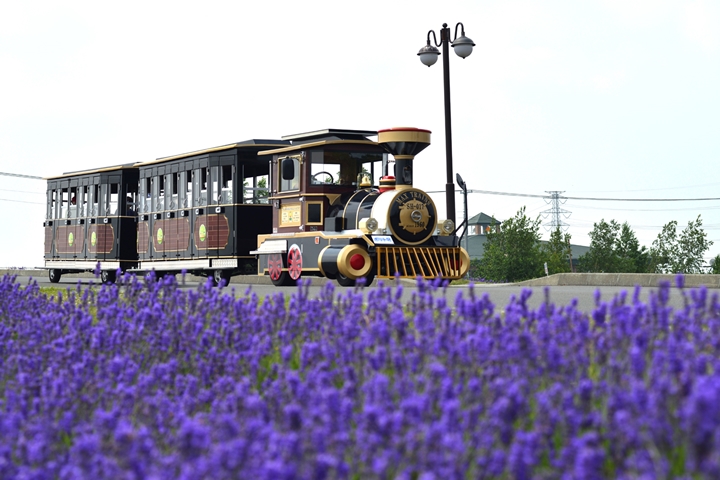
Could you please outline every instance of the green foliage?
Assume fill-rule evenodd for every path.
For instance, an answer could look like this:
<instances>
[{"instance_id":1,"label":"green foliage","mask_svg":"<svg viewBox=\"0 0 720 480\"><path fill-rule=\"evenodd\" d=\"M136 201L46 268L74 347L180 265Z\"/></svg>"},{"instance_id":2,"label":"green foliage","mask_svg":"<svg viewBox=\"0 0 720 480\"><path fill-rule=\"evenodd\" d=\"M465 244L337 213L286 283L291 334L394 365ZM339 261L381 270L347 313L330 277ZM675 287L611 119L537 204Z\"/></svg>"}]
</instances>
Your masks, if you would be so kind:
<instances>
[{"instance_id":1,"label":"green foliage","mask_svg":"<svg viewBox=\"0 0 720 480\"><path fill-rule=\"evenodd\" d=\"M702 228L702 220L700 214L695 221L689 221L687 227L677 236L677 221L671 221L664 225L662 230L653 242L650 252L650 270L659 273L703 273L703 256L709 249L713 242L707 239L707 235Z\"/></svg>"},{"instance_id":2,"label":"green foliage","mask_svg":"<svg viewBox=\"0 0 720 480\"><path fill-rule=\"evenodd\" d=\"M558 273L571 272L570 263L571 248L570 245L571 234L567 233L563 234L559 227L550 234L550 240L541 247L542 260L547 263L549 275Z\"/></svg>"},{"instance_id":3,"label":"green foliage","mask_svg":"<svg viewBox=\"0 0 720 480\"><path fill-rule=\"evenodd\" d=\"M649 260L649 254L645 246L641 247L633 230L627 222L621 225L614 220L607 222L602 218L599 223L595 223L593 229L589 234L591 239L590 250L579 259L578 270L585 272L625 273L641 273L646 271Z\"/></svg>"},{"instance_id":4,"label":"green foliage","mask_svg":"<svg viewBox=\"0 0 720 480\"><path fill-rule=\"evenodd\" d=\"M480 277L497 282L515 282L538 277L543 275L543 263L539 247L540 243L539 228L541 219L532 220L525 215L525 206L517 212L516 216L503 222L498 229L496 224L489 230L479 271Z\"/></svg>"},{"instance_id":5,"label":"green foliage","mask_svg":"<svg viewBox=\"0 0 720 480\"><path fill-rule=\"evenodd\" d=\"M709 273L714 274L720 274L720 254L717 254L710 262L710 268Z\"/></svg>"}]
</instances>

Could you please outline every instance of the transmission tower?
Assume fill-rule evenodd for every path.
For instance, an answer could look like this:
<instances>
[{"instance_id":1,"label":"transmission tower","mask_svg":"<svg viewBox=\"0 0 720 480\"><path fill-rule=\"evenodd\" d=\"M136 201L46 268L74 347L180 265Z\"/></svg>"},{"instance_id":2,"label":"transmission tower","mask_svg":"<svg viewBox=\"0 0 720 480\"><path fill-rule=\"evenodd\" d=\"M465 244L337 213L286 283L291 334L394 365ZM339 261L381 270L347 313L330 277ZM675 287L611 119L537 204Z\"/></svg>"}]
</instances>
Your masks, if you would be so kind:
<instances>
[{"instance_id":1,"label":"transmission tower","mask_svg":"<svg viewBox=\"0 0 720 480\"><path fill-rule=\"evenodd\" d=\"M561 208L561 205L565 203L567 199L560 196L565 191L546 191L546 193L550 194L550 197L543 197L546 202L547 203L551 204L551 209L541 212L543 218L551 217L549 222L542 224L549 231L559 228L563 231L567 231L569 224L563 221L561 217L567 218L570 216L571 212Z\"/></svg>"}]
</instances>

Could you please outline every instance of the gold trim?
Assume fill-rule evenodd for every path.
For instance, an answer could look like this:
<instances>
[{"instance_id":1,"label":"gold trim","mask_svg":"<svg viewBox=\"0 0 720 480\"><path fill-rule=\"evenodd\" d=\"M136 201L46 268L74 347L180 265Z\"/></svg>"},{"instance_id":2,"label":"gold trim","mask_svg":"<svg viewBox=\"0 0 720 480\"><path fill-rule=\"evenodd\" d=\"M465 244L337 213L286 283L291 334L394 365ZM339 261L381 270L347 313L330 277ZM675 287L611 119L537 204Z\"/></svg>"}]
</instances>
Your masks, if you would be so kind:
<instances>
[{"instance_id":1,"label":"gold trim","mask_svg":"<svg viewBox=\"0 0 720 480\"><path fill-rule=\"evenodd\" d=\"M306 220L305 225L322 225L324 224L323 220L324 216L324 202L319 202L313 201L311 202L302 202L305 203L305 219ZM309 222L309 214L308 209L310 205L320 205L320 222Z\"/></svg>"},{"instance_id":2,"label":"gold trim","mask_svg":"<svg viewBox=\"0 0 720 480\"><path fill-rule=\"evenodd\" d=\"M397 130L387 130L378 132L378 144L397 142L408 142L425 143L429 145L431 142L431 132L424 130L419 130L415 129L409 130L404 130L401 129Z\"/></svg>"},{"instance_id":3,"label":"gold trim","mask_svg":"<svg viewBox=\"0 0 720 480\"><path fill-rule=\"evenodd\" d=\"M414 278L419 275L425 278L434 278L441 276L446 279L458 279L464 276L469 268L469 255L463 247L392 247L376 246L377 276L381 278L395 278L395 272L399 272L401 278ZM385 266L385 274L381 275L381 266ZM457 265L456 256L459 256L460 265Z\"/></svg>"},{"instance_id":4,"label":"gold trim","mask_svg":"<svg viewBox=\"0 0 720 480\"><path fill-rule=\"evenodd\" d=\"M258 156L265 155L273 155L300 150L304 150L315 147L327 145L349 144L378 145L378 142L374 142L369 140L325 140L311 143L306 143L270 150L266 150L258 152Z\"/></svg>"},{"instance_id":5,"label":"gold trim","mask_svg":"<svg viewBox=\"0 0 720 480\"><path fill-rule=\"evenodd\" d=\"M323 277L327 277L327 275L322 267L322 260L323 254L329 247L330 249L330 245L326 245L321 251L319 254L317 259L318 263L318 268L321 273Z\"/></svg>"},{"instance_id":6,"label":"gold trim","mask_svg":"<svg viewBox=\"0 0 720 480\"><path fill-rule=\"evenodd\" d=\"M372 262L366 249L357 244L352 244L344 247L338 254L337 263L338 270L341 274L350 279L355 279L366 276L370 271L372 267ZM353 268L348 261L355 254L361 255L365 262L362 268L358 270Z\"/></svg>"}]
</instances>

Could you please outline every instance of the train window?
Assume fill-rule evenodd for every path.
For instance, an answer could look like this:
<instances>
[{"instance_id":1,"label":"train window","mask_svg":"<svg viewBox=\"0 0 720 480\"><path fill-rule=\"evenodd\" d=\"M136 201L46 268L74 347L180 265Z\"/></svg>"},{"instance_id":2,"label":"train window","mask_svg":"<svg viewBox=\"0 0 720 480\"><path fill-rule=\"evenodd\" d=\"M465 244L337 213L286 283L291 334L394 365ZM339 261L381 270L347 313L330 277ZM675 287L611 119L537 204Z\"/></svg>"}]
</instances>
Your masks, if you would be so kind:
<instances>
[{"instance_id":1,"label":"train window","mask_svg":"<svg viewBox=\"0 0 720 480\"><path fill-rule=\"evenodd\" d=\"M98 214L98 205L97 201L98 197L98 185L94 185L89 187L88 196L88 211L87 215L95 218Z\"/></svg>"},{"instance_id":2,"label":"train window","mask_svg":"<svg viewBox=\"0 0 720 480\"><path fill-rule=\"evenodd\" d=\"M178 204L177 189L177 173L166 174L164 181L165 187L165 204L164 206L165 210L172 210L176 208Z\"/></svg>"},{"instance_id":3,"label":"train window","mask_svg":"<svg viewBox=\"0 0 720 480\"><path fill-rule=\"evenodd\" d=\"M367 162L363 162L362 165L360 174L363 176L367 175L370 179L371 185L378 186L381 176L383 176L383 159Z\"/></svg>"},{"instance_id":4,"label":"train window","mask_svg":"<svg viewBox=\"0 0 720 480\"><path fill-rule=\"evenodd\" d=\"M48 220L53 218L54 206L55 205L54 198L54 191L52 190L47 190L46 193L46 219Z\"/></svg>"},{"instance_id":5,"label":"train window","mask_svg":"<svg viewBox=\"0 0 720 480\"><path fill-rule=\"evenodd\" d=\"M195 191L198 191L199 193L196 199L196 205L202 206L207 205L207 168L202 168L195 171Z\"/></svg>"},{"instance_id":6,"label":"train window","mask_svg":"<svg viewBox=\"0 0 720 480\"><path fill-rule=\"evenodd\" d=\"M76 195L77 213L77 217L86 217L87 207L86 188L81 186L82 187L78 187Z\"/></svg>"},{"instance_id":7,"label":"train window","mask_svg":"<svg viewBox=\"0 0 720 480\"><path fill-rule=\"evenodd\" d=\"M189 207L193 205L193 185L192 181L193 177L193 171L189 170L183 173L185 177L184 182L186 190L184 198L182 203L183 207Z\"/></svg>"},{"instance_id":8,"label":"train window","mask_svg":"<svg viewBox=\"0 0 720 480\"><path fill-rule=\"evenodd\" d=\"M212 203L219 203L220 197L219 199L220 194L219 181L219 166L214 166L210 168L211 182L211 190L209 193L209 197L212 201Z\"/></svg>"},{"instance_id":9,"label":"train window","mask_svg":"<svg viewBox=\"0 0 720 480\"><path fill-rule=\"evenodd\" d=\"M149 183L150 179L148 178L142 178L139 180L138 195L138 213L146 213L150 211L150 192L151 192Z\"/></svg>"},{"instance_id":10,"label":"train window","mask_svg":"<svg viewBox=\"0 0 720 480\"><path fill-rule=\"evenodd\" d=\"M357 184L358 170L358 159L355 154L347 152L329 152L313 152L311 158L310 178L311 184L322 185L341 185L345 186Z\"/></svg>"},{"instance_id":11,"label":"train window","mask_svg":"<svg viewBox=\"0 0 720 480\"><path fill-rule=\"evenodd\" d=\"M107 216L108 214L109 199L108 190L108 184L101 184L99 190L99 195L97 199L98 207L98 216Z\"/></svg>"},{"instance_id":12,"label":"train window","mask_svg":"<svg viewBox=\"0 0 720 480\"><path fill-rule=\"evenodd\" d=\"M284 178L284 174L280 176L280 182L279 191L288 191L299 190L300 176L300 162L298 157L287 157L282 159L281 158L281 162L288 160L292 160L293 173L293 177L288 179Z\"/></svg>"},{"instance_id":13,"label":"train window","mask_svg":"<svg viewBox=\"0 0 720 480\"><path fill-rule=\"evenodd\" d=\"M221 168L221 180L220 178L221 186L221 203L226 204L231 204L233 200L232 189L233 181L233 177L234 165L222 165Z\"/></svg>"},{"instance_id":14,"label":"train window","mask_svg":"<svg viewBox=\"0 0 720 480\"><path fill-rule=\"evenodd\" d=\"M120 190L119 185L120 184L114 183L109 186L108 215L118 215L119 198L119 194Z\"/></svg>"},{"instance_id":15,"label":"train window","mask_svg":"<svg viewBox=\"0 0 720 480\"><path fill-rule=\"evenodd\" d=\"M164 178L163 174L158 176L152 177L151 182L152 212L159 212L163 210L164 206L165 192Z\"/></svg>"}]
</instances>

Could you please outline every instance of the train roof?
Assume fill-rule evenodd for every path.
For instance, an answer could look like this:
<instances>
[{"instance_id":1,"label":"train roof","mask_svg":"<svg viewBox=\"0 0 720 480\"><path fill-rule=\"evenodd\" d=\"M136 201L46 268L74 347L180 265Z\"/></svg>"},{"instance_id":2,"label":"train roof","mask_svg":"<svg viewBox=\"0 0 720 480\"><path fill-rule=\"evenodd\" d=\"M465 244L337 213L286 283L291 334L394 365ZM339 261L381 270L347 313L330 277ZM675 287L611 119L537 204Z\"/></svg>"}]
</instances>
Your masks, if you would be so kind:
<instances>
[{"instance_id":1,"label":"train roof","mask_svg":"<svg viewBox=\"0 0 720 480\"><path fill-rule=\"evenodd\" d=\"M339 129L325 129L280 137L284 140L292 141L292 145L282 147L275 149L259 152L258 155L269 155L286 153L302 149L320 146L342 144L352 144L377 145L377 142L371 140L367 137L376 136L378 131Z\"/></svg>"},{"instance_id":2,"label":"train roof","mask_svg":"<svg viewBox=\"0 0 720 480\"><path fill-rule=\"evenodd\" d=\"M161 157L154 160L144 162L140 162L134 165L139 167L198 155L237 148L237 149L256 150L256 151L275 148L290 145L290 141L284 140L252 139L225 145L170 156L166 157Z\"/></svg>"},{"instance_id":3,"label":"train roof","mask_svg":"<svg viewBox=\"0 0 720 480\"><path fill-rule=\"evenodd\" d=\"M135 166L135 163L127 163L123 164L111 166L92 169L66 172L60 175L51 176L42 178L45 180L51 180L84 175L108 172L132 168Z\"/></svg>"},{"instance_id":4,"label":"train roof","mask_svg":"<svg viewBox=\"0 0 720 480\"><path fill-rule=\"evenodd\" d=\"M284 136L283 135L282 140L288 140L292 141L293 145L315 142L319 140L358 140L369 141L368 137L373 136L377 136L378 132L376 131L341 129L323 129L320 130Z\"/></svg>"}]
</instances>

